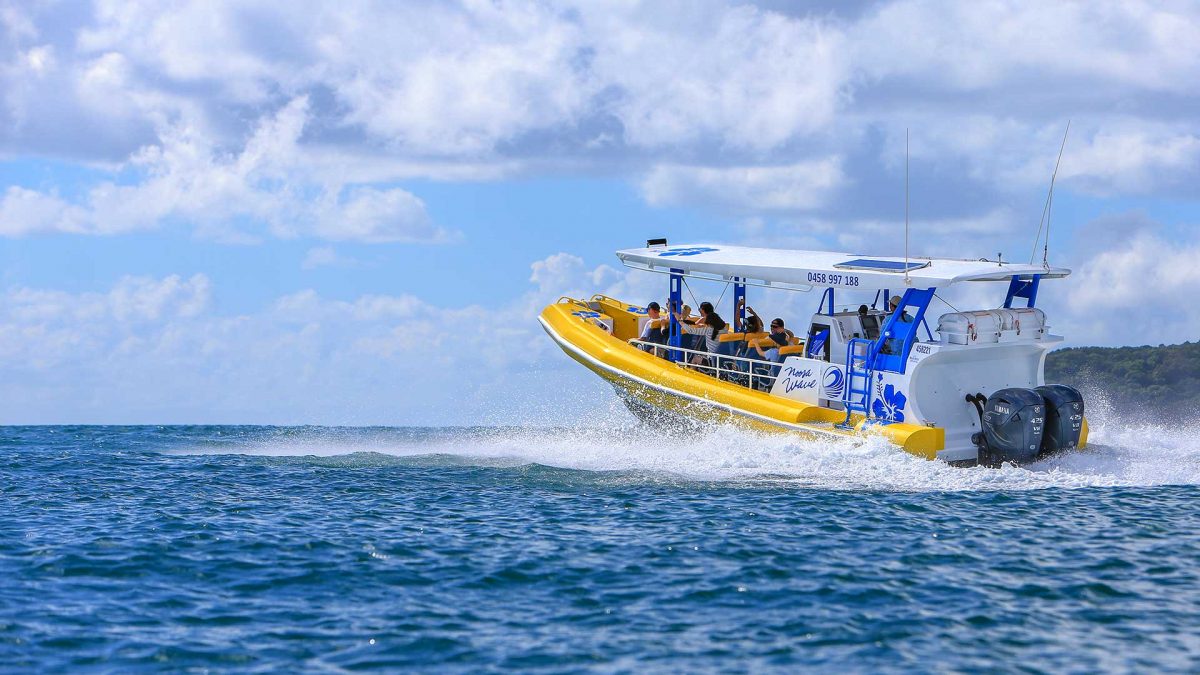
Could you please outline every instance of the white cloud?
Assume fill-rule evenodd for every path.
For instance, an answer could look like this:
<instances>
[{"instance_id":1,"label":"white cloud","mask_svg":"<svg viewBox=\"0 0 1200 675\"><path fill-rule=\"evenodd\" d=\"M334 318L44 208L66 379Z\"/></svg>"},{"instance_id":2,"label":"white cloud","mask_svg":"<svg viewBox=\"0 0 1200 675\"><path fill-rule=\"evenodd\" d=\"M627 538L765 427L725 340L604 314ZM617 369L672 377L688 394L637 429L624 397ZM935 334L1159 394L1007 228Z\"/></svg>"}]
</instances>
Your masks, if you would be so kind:
<instances>
[{"instance_id":1,"label":"white cloud","mask_svg":"<svg viewBox=\"0 0 1200 675\"><path fill-rule=\"evenodd\" d=\"M319 246L308 249L301 264L302 269L310 270L327 267L352 268L362 266L362 262L354 257L341 254L332 246Z\"/></svg>"},{"instance_id":2,"label":"white cloud","mask_svg":"<svg viewBox=\"0 0 1200 675\"><path fill-rule=\"evenodd\" d=\"M707 204L738 211L762 212L807 210L823 204L828 195L844 183L840 158L832 157L817 161L804 162L783 166L757 166L722 168L672 165L661 165L654 168L641 182L642 195L651 205Z\"/></svg>"},{"instance_id":3,"label":"white cloud","mask_svg":"<svg viewBox=\"0 0 1200 675\"><path fill-rule=\"evenodd\" d=\"M408 153L420 155L463 155L490 154L498 145L535 129L569 125L585 112L596 85L572 63L586 45L579 27L553 8L530 3L471 3L455 8L444 6L404 6L382 14L373 6L339 8L335 31L317 44L329 84L349 110L346 121L358 125Z\"/></svg>"},{"instance_id":4,"label":"white cloud","mask_svg":"<svg viewBox=\"0 0 1200 675\"><path fill-rule=\"evenodd\" d=\"M1069 81L1100 81L1145 91L1170 91L1187 93L1200 72L1200 54L1195 45L1200 32L1200 18L1189 3L1062 2L1058 3L1030 3L1002 0L966 3L932 0L904 0L882 4L851 29L855 60L870 78L902 77L920 81L923 87L963 91L979 91L1008 84L1020 84L1032 75Z\"/></svg>"},{"instance_id":5,"label":"white cloud","mask_svg":"<svg viewBox=\"0 0 1200 675\"><path fill-rule=\"evenodd\" d=\"M452 240L457 236L436 226L428 215L423 201L402 189L381 190L368 187L348 188L338 201L323 205L315 230L316 235L333 240L353 240L365 242L440 242Z\"/></svg>"},{"instance_id":6,"label":"white cloud","mask_svg":"<svg viewBox=\"0 0 1200 675\"><path fill-rule=\"evenodd\" d=\"M1188 299L1200 295L1200 267L1196 264L1200 251L1200 244L1173 242L1154 232L1143 231L1123 240L1110 242L1111 247L1097 253L1077 266L1070 285L1069 303L1063 303L1079 336L1071 335L1076 344L1136 344L1178 342L1195 339L1200 332L1200 317L1187 310Z\"/></svg>"},{"instance_id":7,"label":"white cloud","mask_svg":"<svg viewBox=\"0 0 1200 675\"><path fill-rule=\"evenodd\" d=\"M14 237L45 232L85 232L83 225L86 215L84 210L70 205L55 195L42 193L11 185L5 192L0 204L0 236Z\"/></svg>"},{"instance_id":8,"label":"white cloud","mask_svg":"<svg viewBox=\"0 0 1200 675\"><path fill-rule=\"evenodd\" d=\"M1062 174L1065 179L1077 178L1081 187L1097 192L1133 194L1152 192L1165 186L1190 185L1200 176L1200 136L1189 132L1159 133L1149 130L1109 132L1101 130L1085 141L1074 146Z\"/></svg>"},{"instance_id":9,"label":"white cloud","mask_svg":"<svg viewBox=\"0 0 1200 675\"><path fill-rule=\"evenodd\" d=\"M118 321L145 320L154 321L166 315L185 317L195 316L206 310L210 304L211 283L205 275L197 274L185 280L175 274L161 279L141 277L126 277L119 281L106 298L108 306L114 319Z\"/></svg>"},{"instance_id":10,"label":"white cloud","mask_svg":"<svg viewBox=\"0 0 1200 675\"><path fill-rule=\"evenodd\" d=\"M615 282L619 277L619 272L608 265L603 265L593 268L588 268L583 259L569 253L557 253L532 263L530 280L541 293L554 293L567 294L574 291L578 296L582 289L591 288L603 288Z\"/></svg>"},{"instance_id":11,"label":"white cloud","mask_svg":"<svg viewBox=\"0 0 1200 675\"><path fill-rule=\"evenodd\" d=\"M476 423L494 414L512 421L516 399L526 391L544 391L546 377L562 386L576 379L586 387L595 384L558 352L536 323L536 314L566 289L578 296L599 292L640 301L666 293L660 276L618 271L605 265L590 267L574 256L557 254L531 264L530 290L500 305L439 307L411 294L368 294L341 300L307 289L281 296L258 311L239 314L224 313L213 300L213 283L205 276L125 277L103 292L72 293L59 290L17 287L0 292L0 399L7 401L0 417L4 422L161 422L165 421L387 424L422 423Z\"/></svg>"},{"instance_id":12,"label":"white cloud","mask_svg":"<svg viewBox=\"0 0 1200 675\"><path fill-rule=\"evenodd\" d=\"M196 130L185 126L164 131L162 143L143 148L130 159L130 167L146 177L136 184L102 183L92 188L81 204L69 204L56 197L17 187L10 187L0 207L0 234L14 236L47 231L98 234L115 234L155 228L173 219L194 224L205 235L234 240L258 235L258 229L239 229L238 223L257 223L277 237L315 236L323 239L374 242L440 242L452 240L458 235L434 225L420 199L399 188L382 189L345 184L306 172L304 154L298 143L308 117L308 100L301 96L262 121L237 154L224 153Z\"/></svg>"},{"instance_id":13,"label":"white cloud","mask_svg":"<svg viewBox=\"0 0 1200 675\"><path fill-rule=\"evenodd\" d=\"M958 210L995 209L1005 193L1044 183L1065 119L1077 120L1063 169L1064 188L1104 194L1180 192L1197 179L1196 81L1200 81L1200 13L1190 4L893 1L855 13L840 6L787 13L727 2L677 3L361 3L299 8L265 2L189 1L171 4L101 0L87 13L53 3L6 7L8 41L0 52L0 149L17 156L63 157L145 172L131 185L127 173L94 187L95 221L78 226L88 232L128 231L180 220L216 236L244 240L246 233L220 232L223 222L252 219L276 235L383 241L439 241L449 234L430 224L419 198L394 184L408 178L494 180L519 174L611 169L643 182L648 199L714 206L689 184L721 183L715 204L740 210L827 211L838 206L830 189L787 184L799 157L841 157L840 174L852 180L898 164L902 129L913 128L913 159L970 184L977 196Z\"/></svg>"},{"instance_id":14,"label":"white cloud","mask_svg":"<svg viewBox=\"0 0 1200 675\"><path fill-rule=\"evenodd\" d=\"M1036 231L1036 222L1033 227L1006 209L996 209L978 216L910 219L908 235L910 253L915 256L948 257L995 257L998 248L1011 243L1012 233L1027 234L1032 239ZM905 225L902 211L893 219L853 219L841 221L807 220L799 224L799 230L833 240L839 248L850 252L879 255L901 255L905 245ZM1017 251L1008 249L1004 259L1016 260L1028 252L1028 248ZM897 204L897 210L903 209L903 204Z\"/></svg>"},{"instance_id":15,"label":"white cloud","mask_svg":"<svg viewBox=\"0 0 1200 675\"><path fill-rule=\"evenodd\" d=\"M611 108L624 127L628 143L651 148L700 142L759 151L773 150L796 136L823 130L832 122L848 79L849 65L842 56L846 46L840 29L819 18L797 19L747 6L734 6L657 3L628 5L615 11L612 6L584 12L595 50L594 71L601 82L609 83L618 93Z\"/></svg>"}]
</instances>

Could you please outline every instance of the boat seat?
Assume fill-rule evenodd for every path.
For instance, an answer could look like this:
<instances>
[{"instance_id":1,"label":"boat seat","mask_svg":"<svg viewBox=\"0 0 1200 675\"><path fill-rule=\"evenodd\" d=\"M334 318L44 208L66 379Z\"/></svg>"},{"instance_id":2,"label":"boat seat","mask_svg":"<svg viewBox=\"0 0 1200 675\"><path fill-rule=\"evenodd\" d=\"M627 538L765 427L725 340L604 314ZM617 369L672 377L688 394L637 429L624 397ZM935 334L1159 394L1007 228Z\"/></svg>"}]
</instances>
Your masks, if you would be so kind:
<instances>
[{"instance_id":1,"label":"boat seat","mask_svg":"<svg viewBox=\"0 0 1200 675\"><path fill-rule=\"evenodd\" d=\"M764 338L769 338L770 334L767 332L757 332L753 333L745 333L744 338L747 342Z\"/></svg>"},{"instance_id":2,"label":"boat seat","mask_svg":"<svg viewBox=\"0 0 1200 675\"><path fill-rule=\"evenodd\" d=\"M718 341L722 343L735 342L739 342L745 340L745 334L741 333L723 333L718 335Z\"/></svg>"},{"instance_id":3,"label":"boat seat","mask_svg":"<svg viewBox=\"0 0 1200 675\"><path fill-rule=\"evenodd\" d=\"M799 355L803 356L804 352L804 345L790 345L779 348L779 353L781 356L794 355Z\"/></svg>"}]
</instances>

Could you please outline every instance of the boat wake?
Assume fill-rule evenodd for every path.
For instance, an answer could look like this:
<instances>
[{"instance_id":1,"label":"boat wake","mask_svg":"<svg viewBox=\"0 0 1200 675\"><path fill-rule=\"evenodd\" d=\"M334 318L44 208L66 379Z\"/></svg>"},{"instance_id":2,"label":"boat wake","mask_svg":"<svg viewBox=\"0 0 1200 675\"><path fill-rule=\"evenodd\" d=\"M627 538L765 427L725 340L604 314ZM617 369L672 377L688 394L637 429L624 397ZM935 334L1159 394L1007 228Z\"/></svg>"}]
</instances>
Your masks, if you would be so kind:
<instances>
[{"instance_id":1,"label":"boat wake","mask_svg":"<svg viewBox=\"0 0 1200 675\"><path fill-rule=\"evenodd\" d=\"M1200 484L1200 436L1195 428L1163 428L1122 423L1100 403L1090 410L1091 434L1087 450L1053 457L1025 467L957 468L910 455L883 440L807 440L776 434L762 435L729 425L665 434L637 424L623 409L613 408L607 418L586 427L564 428L511 427L497 428L375 429L297 428L249 442L193 450L199 452L344 459L350 465L399 462L426 465L513 467L539 465L583 472L625 475L628 480L729 482L742 485L772 483L824 489L920 491L988 490Z\"/></svg>"}]
</instances>

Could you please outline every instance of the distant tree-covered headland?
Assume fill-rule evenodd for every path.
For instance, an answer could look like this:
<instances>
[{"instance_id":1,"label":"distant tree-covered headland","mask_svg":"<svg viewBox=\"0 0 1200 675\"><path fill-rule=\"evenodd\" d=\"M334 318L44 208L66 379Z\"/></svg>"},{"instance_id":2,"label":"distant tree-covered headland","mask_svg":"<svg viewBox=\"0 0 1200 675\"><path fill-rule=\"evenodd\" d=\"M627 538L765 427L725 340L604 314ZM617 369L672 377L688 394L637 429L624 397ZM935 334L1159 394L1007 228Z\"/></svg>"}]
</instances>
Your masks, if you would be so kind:
<instances>
[{"instance_id":1,"label":"distant tree-covered headland","mask_svg":"<svg viewBox=\"0 0 1200 675\"><path fill-rule=\"evenodd\" d=\"M1046 383L1061 383L1075 386L1084 392L1085 397L1103 395L1112 408L1126 418L1151 417L1177 419L1195 417L1200 410L1200 342L1174 345L1109 348L1090 347L1062 349L1049 353L1045 367Z\"/></svg>"}]
</instances>

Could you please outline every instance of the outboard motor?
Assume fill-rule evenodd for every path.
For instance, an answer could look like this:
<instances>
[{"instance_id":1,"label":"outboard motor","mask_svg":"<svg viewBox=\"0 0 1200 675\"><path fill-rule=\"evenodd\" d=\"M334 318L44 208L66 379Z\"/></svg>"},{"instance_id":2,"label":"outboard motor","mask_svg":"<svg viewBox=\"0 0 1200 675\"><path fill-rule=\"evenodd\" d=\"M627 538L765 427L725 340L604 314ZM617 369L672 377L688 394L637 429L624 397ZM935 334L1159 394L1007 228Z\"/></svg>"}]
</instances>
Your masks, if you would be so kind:
<instances>
[{"instance_id":1,"label":"outboard motor","mask_svg":"<svg viewBox=\"0 0 1200 675\"><path fill-rule=\"evenodd\" d=\"M1077 449L1081 434L1084 415L1084 402L1081 393L1075 388L1060 384L1038 386L1035 391L1043 397L1046 406L1045 411L1046 426L1041 447L1043 453L1050 453L1062 450Z\"/></svg>"},{"instance_id":2,"label":"outboard motor","mask_svg":"<svg viewBox=\"0 0 1200 675\"><path fill-rule=\"evenodd\" d=\"M1023 463L1034 461L1041 450L1045 430L1046 408L1042 395L1032 389L1016 388L998 390L990 398L978 397L977 407L980 411L982 432L974 435L973 439L979 448L978 457L979 465L998 466L1006 462Z\"/></svg>"}]
</instances>

